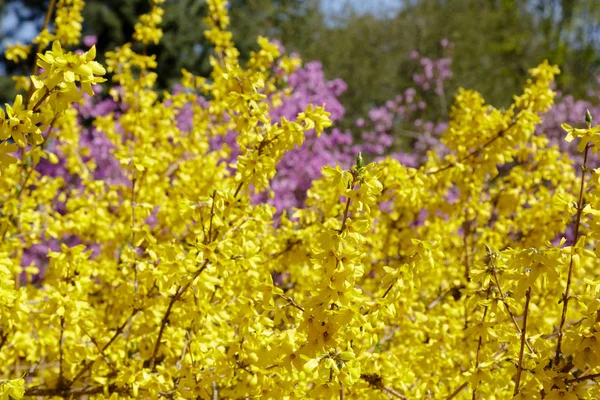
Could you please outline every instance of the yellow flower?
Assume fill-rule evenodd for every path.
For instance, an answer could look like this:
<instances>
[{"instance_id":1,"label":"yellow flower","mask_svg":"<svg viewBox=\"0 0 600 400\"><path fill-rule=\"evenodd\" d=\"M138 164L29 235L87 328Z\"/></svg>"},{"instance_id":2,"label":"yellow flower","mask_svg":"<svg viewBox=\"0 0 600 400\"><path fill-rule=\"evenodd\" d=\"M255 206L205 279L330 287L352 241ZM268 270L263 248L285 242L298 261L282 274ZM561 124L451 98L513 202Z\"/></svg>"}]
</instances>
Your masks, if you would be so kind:
<instances>
[{"instance_id":1,"label":"yellow flower","mask_svg":"<svg viewBox=\"0 0 600 400\"><path fill-rule=\"evenodd\" d=\"M17 159L8 153L13 153L17 151L18 148L16 144L11 144L5 141L0 144L0 173L7 165L15 163Z\"/></svg>"},{"instance_id":2,"label":"yellow flower","mask_svg":"<svg viewBox=\"0 0 600 400\"><path fill-rule=\"evenodd\" d=\"M5 104L6 110L6 120L3 126L4 134L0 136L10 135L16 144L18 144L21 148L25 146L29 137L33 138L34 143L41 143L41 132L32 119L33 117L33 111L24 108L22 95L17 95L13 104Z\"/></svg>"},{"instance_id":3,"label":"yellow flower","mask_svg":"<svg viewBox=\"0 0 600 400\"><path fill-rule=\"evenodd\" d=\"M23 398L25 390L24 387L24 379L20 378L22 379L11 380L4 382L0 382L0 399L9 399L13 398L15 399L19 399Z\"/></svg>"},{"instance_id":4,"label":"yellow flower","mask_svg":"<svg viewBox=\"0 0 600 400\"><path fill-rule=\"evenodd\" d=\"M93 61L96 55L95 45L87 52L83 54L64 53L59 41L54 41L51 51L47 51L44 55L39 54L38 65L45 70L41 75L39 79L48 90L54 89L60 82L71 83L80 81L83 90L88 94L93 95L92 85L106 81L99 75L104 75L106 71L99 63Z\"/></svg>"},{"instance_id":5,"label":"yellow flower","mask_svg":"<svg viewBox=\"0 0 600 400\"><path fill-rule=\"evenodd\" d=\"M578 396L575 394L562 389L554 389L548 393L545 399L550 400L578 400Z\"/></svg>"},{"instance_id":6,"label":"yellow flower","mask_svg":"<svg viewBox=\"0 0 600 400\"><path fill-rule=\"evenodd\" d=\"M597 153L598 149L598 144L600 144L600 135L598 134L600 131L600 126L589 128L581 129L583 128L575 128L565 123L560 126L568 133L564 141L571 142L576 138L580 138L581 140L578 146L578 151L582 153L586 146L591 142L596 147L592 150Z\"/></svg>"},{"instance_id":7,"label":"yellow flower","mask_svg":"<svg viewBox=\"0 0 600 400\"><path fill-rule=\"evenodd\" d=\"M17 44L7 46L5 53L6 59L11 61L18 64L21 60L26 60L29 56L31 49L31 45L23 45L19 43L15 43Z\"/></svg>"}]
</instances>

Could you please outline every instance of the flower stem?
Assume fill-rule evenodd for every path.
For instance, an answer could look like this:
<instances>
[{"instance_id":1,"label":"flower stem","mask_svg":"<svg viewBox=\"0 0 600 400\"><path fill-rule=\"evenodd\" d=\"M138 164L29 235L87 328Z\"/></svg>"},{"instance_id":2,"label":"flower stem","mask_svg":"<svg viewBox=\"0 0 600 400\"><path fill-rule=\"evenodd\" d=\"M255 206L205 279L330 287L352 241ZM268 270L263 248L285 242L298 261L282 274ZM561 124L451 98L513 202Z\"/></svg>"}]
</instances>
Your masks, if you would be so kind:
<instances>
[{"instance_id":1,"label":"flower stem","mask_svg":"<svg viewBox=\"0 0 600 400\"><path fill-rule=\"evenodd\" d=\"M589 150L591 146L589 142L584 149L584 159L582 167L582 171L580 188L576 214L575 230L574 235L568 273L567 283L563 298L563 306L558 334L558 338L554 363L557 366L560 360L562 340L563 338L563 331L566 320L571 285L573 273L573 255L576 250L575 247L579 238L579 231L583 207L585 183L585 175L587 171L587 163Z\"/></svg>"},{"instance_id":2,"label":"flower stem","mask_svg":"<svg viewBox=\"0 0 600 400\"><path fill-rule=\"evenodd\" d=\"M520 390L520 384L521 376L523 369L523 362L524 350L526 342L526 334L527 324L528 312L531 296L531 286L529 286L526 293L526 297L524 309L523 319L523 323L521 331L521 338L520 345L519 358L515 380L515 384L514 397L518 394Z\"/></svg>"}]
</instances>

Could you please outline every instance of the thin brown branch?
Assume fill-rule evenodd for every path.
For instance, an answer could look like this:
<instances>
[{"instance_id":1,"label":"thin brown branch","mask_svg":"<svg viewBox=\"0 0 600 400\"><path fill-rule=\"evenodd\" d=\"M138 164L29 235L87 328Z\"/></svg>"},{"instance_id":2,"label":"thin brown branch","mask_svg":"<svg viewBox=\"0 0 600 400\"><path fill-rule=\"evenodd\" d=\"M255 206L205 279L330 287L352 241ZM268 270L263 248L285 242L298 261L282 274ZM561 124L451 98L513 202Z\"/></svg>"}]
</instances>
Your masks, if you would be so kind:
<instances>
[{"instance_id":1,"label":"thin brown branch","mask_svg":"<svg viewBox=\"0 0 600 400\"><path fill-rule=\"evenodd\" d=\"M523 319L523 325L521 331L519 358L517 366L517 370L515 380L514 397L520 392L520 384L521 376L523 369L523 361L524 351L526 340L526 335L528 314L529 306L531 298L531 285L526 292L526 299L524 308Z\"/></svg>"},{"instance_id":2,"label":"thin brown branch","mask_svg":"<svg viewBox=\"0 0 600 400\"><path fill-rule=\"evenodd\" d=\"M44 93L36 103L32 109L34 112L38 110L38 109L47 98L48 98L52 91L46 88L46 90Z\"/></svg>"},{"instance_id":3,"label":"thin brown branch","mask_svg":"<svg viewBox=\"0 0 600 400\"><path fill-rule=\"evenodd\" d=\"M184 286L178 286L176 293L172 296L164 316L163 316L154 348L149 364L151 370L155 370L154 369L156 365L156 360L160 346L161 340L163 335L171 313L174 305L189 288L198 276L205 270L208 265L209 260L205 259L204 263L196 272L188 283Z\"/></svg>"},{"instance_id":4,"label":"thin brown branch","mask_svg":"<svg viewBox=\"0 0 600 400\"><path fill-rule=\"evenodd\" d=\"M161 324L150 361L150 369L153 370L155 366L155 362L164 330L169 320L169 317L175 302L177 301L180 295L182 287L178 286L176 290L176 293L172 296L164 316L161 321Z\"/></svg>"},{"instance_id":5,"label":"thin brown branch","mask_svg":"<svg viewBox=\"0 0 600 400\"><path fill-rule=\"evenodd\" d=\"M292 249L295 245L302 243L302 240L292 240L288 239L286 247L280 251L269 256L269 261L273 261Z\"/></svg>"},{"instance_id":6,"label":"thin brown branch","mask_svg":"<svg viewBox=\"0 0 600 400\"><path fill-rule=\"evenodd\" d=\"M127 325L131 320L140 310L138 309L134 309L128 318L118 327L113 335L109 341L102 347L102 351L105 352L123 332ZM65 385L66 389L70 388L71 386L89 370L94 363L94 360L86 362L79 372L75 374L75 376L69 383Z\"/></svg>"},{"instance_id":7,"label":"thin brown branch","mask_svg":"<svg viewBox=\"0 0 600 400\"><path fill-rule=\"evenodd\" d=\"M0 351L6 343L8 339L8 333L4 334L3 332L1 335L0 333Z\"/></svg>"},{"instance_id":8,"label":"thin brown branch","mask_svg":"<svg viewBox=\"0 0 600 400\"><path fill-rule=\"evenodd\" d=\"M341 228L339 230L340 235L345 230L346 226L346 224L349 212L349 209L351 201L350 197L347 198L347 199L345 208L343 216Z\"/></svg>"},{"instance_id":9,"label":"thin brown branch","mask_svg":"<svg viewBox=\"0 0 600 400\"><path fill-rule=\"evenodd\" d=\"M452 168L465 161L469 159L478 155L479 153L492 144L497 140L505 135L506 132L517 123L514 121L504 129L479 147L462 157L458 160L454 162L449 163L443 167L430 171L426 172L426 175L434 175Z\"/></svg>"},{"instance_id":10,"label":"thin brown branch","mask_svg":"<svg viewBox=\"0 0 600 400\"><path fill-rule=\"evenodd\" d=\"M504 304L513 324L517 330L518 334L521 335L522 333L521 329L519 326L515 316L505 299L505 296L501 287L497 273L494 265L492 269L492 273L501 298L502 303ZM527 340L526 345L531 353L536 353Z\"/></svg>"},{"instance_id":11,"label":"thin brown branch","mask_svg":"<svg viewBox=\"0 0 600 400\"><path fill-rule=\"evenodd\" d=\"M288 303L290 305L294 307L303 312L305 311L305 309L296 303L294 299L288 296L281 294L279 296L286 300Z\"/></svg>"},{"instance_id":12,"label":"thin brown branch","mask_svg":"<svg viewBox=\"0 0 600 400\"><path fill-rule=\"evenodd\" d=\"M467 213L465 209L465 219L463 225L463 242L465 254L465 267L464 276L466 282L470 282L471 278L470 277L471 266L470 247L468 242L471 231L469 222L467 219Z\"/></svg>"},{"instance_id":13,"label":"thin brown branch","mask_svg":"<svg viewBox=\"0 0 600 400\"><path fill-rule=\"evenodd\" d=\"M468 384L468 382L465 382L462 384L449 395L446 399L446 400L450 400L456 397Z\"/></svg>"},{"instance_id":14,"label":"thin brown branch","mask_svg":"<svg viewBox=\"0 0 600 400\"><path fill-rule=\"evenodd\" d=\"M397 281L396 279L387 289L383 295L382 294L382 299L386 297L392 289L395 284Z\"/></svg>"},{"instance_id":15,"label":"thin brown branch","mask_svg":"<svg viewBox=\"0 0 600 400\"><path fill-rule=\"evenodd\" d=\"M115 367L110 360L103 349L100 347L96 339L82 326L79 327L83 330L83 331L90 339L103 358L106 363L113 372L116 373L117 371Z\"/></svg>"},{"instance_id":16,"label":"thin brown branch","mask_svg":"<svg viewBox=\"0 0 600 400\"><path fill-rule=\"evenodd\" d=\"M407 398L392 388L385 385L381 376L377 374L362 374L360 377L369 384L370 387L382 391L388 398L392 398L392 395L397 398L405 400Z\"/></svg>"},{"instance_id":17,"label":"thin brown branch","mask_svg":"<svg viewBox=\"0 0 600 400\"><path fill-rule=\"evenodd\" d=\"M346 225L349 214L349 210L351 202L351 198L347 197L345 208L342 221L341 228L339 229L339 233L342 234L346 228ZM350 189L354 189L354 187L356 183L356 179L358 174L358 170L352 170L352 180L350 184Z\"/></svg>"},{"instance_id":18,"label":"thin brown branch","mask_svg":"<svg viewBox=\"0 0 600 400\"><path fill-rule=\"evenodd\" d=\"M563 331L566 320L571 285L573 273L573 257L575 252L577 251L575 247L578 241L581 218L583 210L584 193L585 185L585 175L587 171L587 163L589 150L591 146L589 142L584 149L584 159L582 167L581 181L577 206L575 227L570 259L567 282L566 288L563 297L563 305L560 323L558 333L558 337L554 364L558 365L560 361L562 340L563 338Z\"/></svg>"},{"instance_id":19,"label":"thin brown branch","mask_svg":"<svg viewBox=\"0 0 600 400\"><path fill-rule=\"evenodd\" d=\"M64 358L64 348L63 344L64 332L64 316L60 316L60 324L59 347L59 368L58 387L62 387L64 380L63 364Z\"/></svg>"},{"instance_id":20,"label":"thin brown branch","mask_svg":"<svg viewBox=\"0 0 600 400\"><path fill-rule=\"evenodd\" d=\"M478 345L476 355L475 370L478 370L480 362L481 348L482 350L483 344L483 337L480 333L478 341ZM484 324L488 313L489 307L485 305L483 316L481 322L483 324ZM477 398L476 397L477 387L473 388L472 399L474 400ZM487 297L489 300L489 297L491 286L489 286L487 290Z\"/></svg>"},{"instance_id":21,"label":"thin brown branch","mask_svg":"<svg viewBox=\"0 0 600 400\"><path fill-rule=\"evenodd\" d=\"M149 364L151 370L154 370L157 356L160 347L160 343L174 305L188 289L195 280L204 270L207 267L209 260L206 258L203 264L194 275L190 281L184 286L179 285L176 290L175 294L171 298L164 316L162 319L157 338ZM215 213L214 213L216 190L212 193L212 202L209 226L209 230L207 235L204 240L206 245L212 242L212 231L213 221ZM240 189L241 185L237 188Z\"/></svg>"},{"instance_id":22,"label":"thin brown branch","mask_svg":"<svg viewBox=\"0 0 600 400\"><path fill-rule=\"evenodd\" d=\"M23 180L18 189L17 194L17 199L21 199L21 197L28 182L32 174L35 169L35 165L33 163L29 167ZM49 123L48 133L46 137L40 146L41 150L44 150L50 139L52 135L55 122L56 122L57 116ZM26 165L22 164L24 166Z\"/></svg>"},{"instance_id":23,"label":"thin brown branch","mask_svg":"<svg viewBox=\"0 0 600 400\"><path fill-rule=\"evenodd\" d=\"M233 197L236 198L239 193L241 190L243 186L244 182L243 181L239 183L238 187L237 187Z\"/></svg>"},{"instance_id":24,"label":"thin brown branch","mask_svg":"<svg viewBox=\"0 0 600 400\"><path fill-rule=\"evenodd\" d=\"M400 329L399 325L395 325L392 330L384 336L367 350L367 352L374 352L377 347L378 346L382 346L384 345L395 337L395 335L399 330ZM388 328L392 328L391 326L388 326Z\"/></svg>"},{"instance_id":25,"label":"thin brown branch","mask_svg":"<svg viewBox=\"0 0 600 400\"><path fill-rule=\"evenodd\" d=\"M208 234L205 238L205 244L207 244L212 241L212 237L213 221L215 213L214 210L215 206L216 190L214 190L211 197L212 197L212 202L210 214L210 218Z\"/></svg>"},{"instance_id":26,"label":"thin brown branch","mask_svg":"<svg viewBox=\"0 0 600 400\"><path fill-rule=\"evenodd\" d=\"M444 292L434 299L428 303L426 307L424 308L427 310L431 310L441 302L451 293L454 288L455 287L452 287Z\"/></svg>"},{"instance_id":27,"label":"thin brown branch","mask_svg":"<svg viewBox=\"0 0 600 400\"><path fill-rule=\"evenodd\" d=\"M137 254L137 250L135 244L136 207L136 195L137 171L134 166L132 175L131 196L131 233L132 255L133 259L132 259L134 275L134 284L136 295L139 287L138 281Z\"/></svg>"},{"instance_id":28,"label":"thin brown branch","mask_svg":"<svg viewBox=\"0 0 600 400\"><path fill-rule=\"evenodd\" d=\"M172 296L160 326L157 338L149 364L151 370L154 370L157 356L160 347L160 343L174 305L188 289L195 280L204 270L207 266L209 261L208 257L189 282L184 286L179 285L176 290L175 294ZM209 229L204 241L206 246L207 245L212 242L212 235L213 221L215 213L214 210L215 206L216 190L214 190L212 196L212 202L210 216ZM241 190L241 185L237 187Z\"/></svg>"},{"instance_id":29,"label":"thin brown branch","mask_svg":"<svg viewBox=\"0 0 600 400\"><path fill-rule=\"evenodd\" d=\"M385 386L381 389L385 392L384 393L392 395L396 398L403 399L401 400L406 400L407 398L407 397L397 392L397 391L390 387L386 386Z\"/></svg>"},{"instance_id":30,"label":"thin brown branch","mask_svg":"<svg viewBox=\"0 0 600 400\"><path fill-rule=\"evenodd\" d=\"M182 365L186 355L190 340L190 332L188 329L186 332L186 337L180 358L176 364L177 371L181 371ZM182 376L178 376L174 381L174 390L177 390L178 387Z\"/></svg>"},{"instance_id":31,"label":"thin brown branch","mask_svg":"<svg viewBox=\"0 0 600 400\"><path fill-rule=\"evenodd\" d=\"M588 380L592 380L598 378L600 378L600 373L596 373L596 374L587 375L583 375L576 378L566 380L565 382L568 383L583 382L581 381Z\"/></svg>"},{"instance_id":32,"label":"thin brown branch","mask_svg":"<svg viewBox=\"0 0 600 400\"><path fill-rule=\"evenodd\" d=\"M129 390L123 388L119 388L115 386L110 386L107 388L103 386L94 386L96 387L74 388L60 388L52 389L35 387L25 390L24 397L52 397L75 398L82 396L96 395L104 393L105 389L110 394L115 393L125 395L130 395Z\"/></svg>"},{"instance_id":33,"label":"thin brown branch","mask_svg":"<svg viewBox=\"0 0 600 400\"><path fill-rule=\"evenodd\" d=\"M400 279L395 279L390 285L382 296L381 298L383 299L384 298L387 296L398 281ZM414 259L414 255L411 259L412 260Z\"/></svg>"}]
</instances>

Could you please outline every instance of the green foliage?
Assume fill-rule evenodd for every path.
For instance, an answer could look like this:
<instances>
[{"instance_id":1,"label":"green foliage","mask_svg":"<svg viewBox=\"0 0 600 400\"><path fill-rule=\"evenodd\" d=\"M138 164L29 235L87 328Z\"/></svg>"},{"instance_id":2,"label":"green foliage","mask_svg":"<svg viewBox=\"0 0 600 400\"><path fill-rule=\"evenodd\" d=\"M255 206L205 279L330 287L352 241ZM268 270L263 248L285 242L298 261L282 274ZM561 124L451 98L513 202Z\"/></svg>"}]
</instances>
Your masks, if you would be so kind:
<instances>
[{"instance_id":1,"label":"green foliage","mask_svg":"<svg viewBox=\"0 0 600 400\"><path fill-rule=\"evenodd\" d=\"M512 93L516 91L528 67L547 59L560 66L562 72L557 83L562 90L578 95L586 93L586 82L598 72L600 2L588 0L563 1L559 0L520 1L510 0L478 0L419 0L405 3L397 14L387 18L358 14L351 9L329 24L317 24L301 35L290 35L283 41L288 47L301 52L304 59L320 59L329 78L339 77L348 82L350 89L343 98L349 119L365 112L374 105L380 105L410 83L414 67L409 56L413 49L432 58L442 56L440 40L445 38L455 43L453 69L456 77L447 91L453 92L459 87L472 87L478 89L495 104L509 105Z\"/></svg>"}]
</instances>

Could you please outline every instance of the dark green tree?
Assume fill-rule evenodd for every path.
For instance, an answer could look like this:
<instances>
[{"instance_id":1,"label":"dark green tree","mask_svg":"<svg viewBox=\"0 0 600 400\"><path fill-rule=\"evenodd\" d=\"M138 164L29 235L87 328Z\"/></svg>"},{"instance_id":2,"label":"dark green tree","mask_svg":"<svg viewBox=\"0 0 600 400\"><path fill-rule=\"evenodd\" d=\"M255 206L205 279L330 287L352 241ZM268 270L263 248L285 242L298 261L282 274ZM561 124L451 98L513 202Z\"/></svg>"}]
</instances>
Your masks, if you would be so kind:
<instances>
[{"instance_id":1,"label":"dark green tree","mask_svg":"<svg viewBox=\"0 0 600 400\"><path fill-rule=\"evenodd\" d=\"M203 34L206 26L202 19L206 16L206 2L202 0L168 0L164 5L165 12L162 25L164 35L159 45L148 47L148 53L156 55L158 64L158 85L166 89L179 77L181 68L185 68L197 75L206 76L210 70L209 59L211 49ZM256 36L267 35L271 37L280 37L282 32L293 31L295 25L302 26L307 18L319 15L318 1L312 0L280 0L276 1L258 0L231 0L232 30L238 47L244 59L256 46ZM138 17L149 10L149 0L87 0L83 13L84 20L83 35L97 35L97 48L100 62L105 52L131 40ZM18 16L22 23L28 21L39 21L37 32L40 28L48 6L48 0L5 0L4 5L18 4L21 11ZM10 72L20 73L19 67Z\"/></svg>"}]
</instances>

